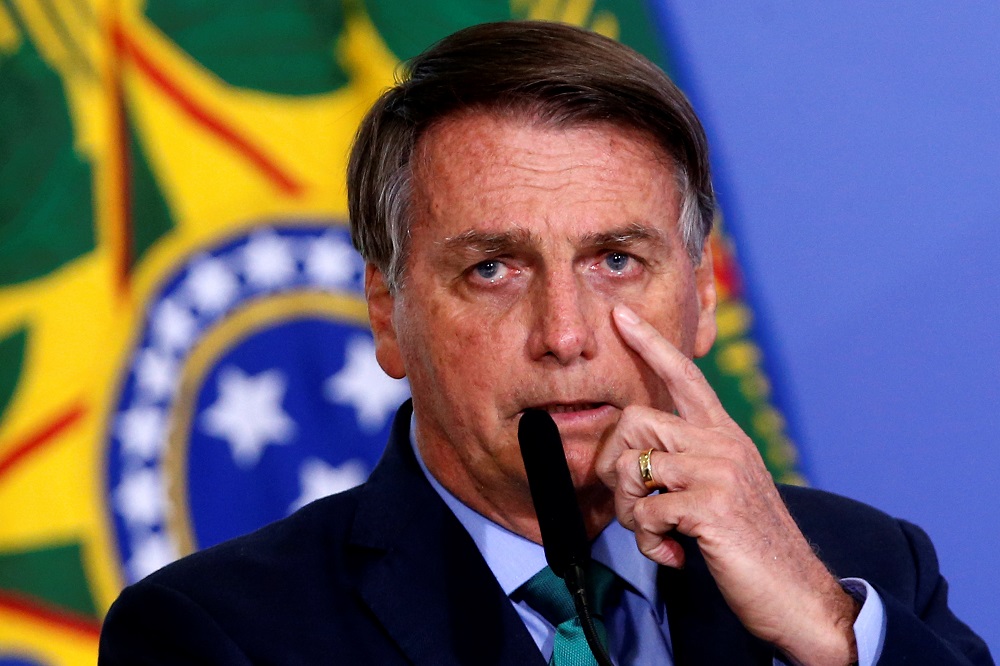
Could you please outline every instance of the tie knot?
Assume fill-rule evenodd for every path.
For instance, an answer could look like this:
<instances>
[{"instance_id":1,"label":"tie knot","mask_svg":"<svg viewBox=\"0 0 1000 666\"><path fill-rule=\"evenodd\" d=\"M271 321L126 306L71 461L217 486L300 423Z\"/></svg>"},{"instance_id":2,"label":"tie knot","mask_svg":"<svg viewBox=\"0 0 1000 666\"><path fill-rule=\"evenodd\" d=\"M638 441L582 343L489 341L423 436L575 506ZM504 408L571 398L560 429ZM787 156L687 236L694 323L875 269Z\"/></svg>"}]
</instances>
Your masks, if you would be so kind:
<instances>
[{"instance_id":1,"label":"tie knot","mask_svg":"<svg viewBox=\"0 0 1000 666\"><path fill-rule=\"evenodd\" d=\"M517 590L517 595L553 625L558 626L576 617L575 605L563 579L559 578L547 565ZM586 571L586 590L593 616L602 617L605 603L612 588L618 577L614 572L599 562L592 561Z\"/></svg>"}]
</instances>

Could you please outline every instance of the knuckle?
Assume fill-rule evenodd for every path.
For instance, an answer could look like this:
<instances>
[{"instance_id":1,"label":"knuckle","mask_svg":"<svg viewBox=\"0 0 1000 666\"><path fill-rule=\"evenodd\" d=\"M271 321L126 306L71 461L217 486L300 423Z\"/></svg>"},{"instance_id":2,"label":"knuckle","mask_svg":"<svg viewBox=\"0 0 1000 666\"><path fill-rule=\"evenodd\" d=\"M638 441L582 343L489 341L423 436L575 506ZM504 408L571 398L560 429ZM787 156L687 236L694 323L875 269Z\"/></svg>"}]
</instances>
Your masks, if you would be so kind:
<instances>
[{"instance_id":1,"label":"knuckle","mask_svg":"<svg viewBox=\"0 0 1000 666\"><path fill-rule=\"evenodd\" d=\"M631 450L624 452L616 459L614 467L617 477L624 477L629 475L634 467L637 469L638 464Z\"/></svg>"},{"instance_id":2,"label":"knuckle","mask_svg":"<svg viewBox=\"0 0 1000 666\"><path fill-rule=\"evenodd\" d=\"M629 433L637 422L641 421L642 407L635 405L628 405L623 410L618 423L617 430L621 431L623 435Z\"/></svg>"},{"instance_id":3,"label":"knuckle","mask_svg":"<svg viewBox=\"0 0 1000 666\"><path fill-rule=\"evenodd\" d=\"M633 417L640 408L638 405L633 404L629 404L623 408L622 413L622 419L627 420Z\"/></svg>"},{"instance_id":4,"label":"knuckle","mask_svg":"<svg viewBox=\"0 0 1000 666\"><path fill-rule=\"evenodd\" d=\"M680 356L677 360L679 373L688 381L697 381L702 377L702 373L693 360L684 356Z\"/></svg>"},{"instance_id":5,"label":"knuckle","mask_svg":"<svg viewBox=\"0 0 1000 666\"><path fill-rule=\"evenodd\" d=\"M634 530L635 526L633 507L633 503L625 500L615 502L616 516L620 523L628 529Z\"/></svg>"},{"instance_id":6,"label":"knuckle","mask_svg":"<svg viewBox=\"0 0 1000 666\"><path fill-rule=\"evenodd\" d=\"M633 514L635 518L636 524L641 526L648 525L653 517L654 510L651 499L647 497L637 500L633 508Z\"/></svg>"},{"instance_id":7,"label":"knuckle","mask_svg":"<svg viewBox=\"0 0 1000 666\"><path fill-rule=\"evenodd\" d=\"M649 538L648 535L641 535L637 532L636 537L636 541L637 547L642 554L648 558L652 559L659 544L659 540Z\"/></svg>"},{"instance_id":8,"label":"knuckle","mask_svg":"<svg viewBox=\"0 0 1000 666\"><path fill-rule=\"evenodd\" d=\"M743 478L743 467L733 459L723 458L719 462L717 468L717 472L722 483L731 488L738 484Z\"/></svg>"}]
</instances>

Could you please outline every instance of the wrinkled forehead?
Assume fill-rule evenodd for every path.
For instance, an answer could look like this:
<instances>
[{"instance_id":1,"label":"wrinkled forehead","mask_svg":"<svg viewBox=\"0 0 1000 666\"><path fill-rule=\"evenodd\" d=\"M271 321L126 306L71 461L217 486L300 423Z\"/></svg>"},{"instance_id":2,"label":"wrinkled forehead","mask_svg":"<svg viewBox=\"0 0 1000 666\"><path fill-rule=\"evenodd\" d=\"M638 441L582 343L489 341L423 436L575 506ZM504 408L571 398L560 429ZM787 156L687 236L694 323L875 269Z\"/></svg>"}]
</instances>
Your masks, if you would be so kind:
<instances>
[{"instance_id":1,"label":"wrinkled forehead","mask_svg":"<svg viewBox=\"0 0 1000 666\"><path fill-rule=\"evenodd\" d=\"M429 125L421 134L416 142L410 164L415 189L427 185L433 160L447 160L459 151L476 155L484 166L515 154L528 156L534 146L519 141L520 135L530 136L540 131L563 132L586 132L592 135L601 135L606 138L609 153L626 151L630 158L652 163L662 168L680 185L683 181L678 176L679 164L649 131L618 121L551 115L538 107L515 107L483 108L475 107L453 112ZM570 151L566 156L568 164L574 160ZM498 145L503 147L503 153L497 150Z\"/></svg>"},{"instance_id":2,"label":"wrinkled forehead","mask_svg":"<svg viewBox=\"0 0 1000 666\"><path fill-rule=\"evenodd\" d=\"M439 243L450 238L467 239L471 233L476 247L541 248L541 237L579 247L625 245L644 239L659 238L663 247L679 242L680 192L670 160L641 132L608 123L559 125L530 118L466 114L443 123L427 135L415 171L410 230Z\"/></svg>"}]
</instances>

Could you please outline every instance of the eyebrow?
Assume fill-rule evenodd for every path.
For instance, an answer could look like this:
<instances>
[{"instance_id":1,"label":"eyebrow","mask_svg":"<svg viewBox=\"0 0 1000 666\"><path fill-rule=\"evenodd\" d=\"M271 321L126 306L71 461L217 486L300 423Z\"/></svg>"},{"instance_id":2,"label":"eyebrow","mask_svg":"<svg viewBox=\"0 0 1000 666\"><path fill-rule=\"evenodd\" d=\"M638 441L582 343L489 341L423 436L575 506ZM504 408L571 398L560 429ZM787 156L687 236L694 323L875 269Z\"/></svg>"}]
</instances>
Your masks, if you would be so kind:
<instances>
[{"instance_id":1,"label":"eyebrow","mask_svg":"<svg viewBox=\"0 0 1000 666\"><path fill-rule=\"evenodd\" d=\"M443 239L440 244L450 251L471 251L489 255L513 253L517 250L538 245L540 241L536 235L529 231L521 228L515 228L508 231L496 232L486 232L471 230ZM627 247L642 243L650 243L661 248L669 248L669 243L663 230L636 222L621 227L599 232L587 233L575 239L576 243L584 247L598 248L607 247Z\"/></svg>"},{"instance_id":2,"label":"eyebrow","mask_svg":"<svg viewBox=\"0 0 1000 666\"><path fill-rule=\"evenodd\" d=\"M584 245L592 247L625 246L634 245L641 242L648 242L664 248L670 247L668 241L662 230L636 222L623 227L602 232L589 233L581 237L580 242Z\"/></svg>"},{"instance_id":3,"label":"eyebrow","mask_svg":"<svg viewBox=\"0 0 1000 666\"><path fill-rule=\"evenodd\" d=\"M486 254L502 254L511 252L516 249L537 244L538 240L536 236L527 230L517 228L502 232L484 232L472 230L453 236L444 239L441 243L446 249L457 251L474 251Z\"/></svg>"}]
</instances>

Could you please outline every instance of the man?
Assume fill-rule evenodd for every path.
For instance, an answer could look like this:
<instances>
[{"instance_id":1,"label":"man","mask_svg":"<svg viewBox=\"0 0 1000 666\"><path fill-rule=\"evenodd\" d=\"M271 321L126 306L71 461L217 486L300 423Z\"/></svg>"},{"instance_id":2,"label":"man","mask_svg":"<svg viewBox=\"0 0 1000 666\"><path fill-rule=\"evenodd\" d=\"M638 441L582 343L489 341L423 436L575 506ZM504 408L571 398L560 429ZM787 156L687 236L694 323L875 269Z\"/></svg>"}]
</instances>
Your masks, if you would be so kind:
<instances>
[{"instance_id":1,"label":"man","mask_svg":"<svg viewBox=\"0 0 1000 666\"><path fill-rule=\"evenodd\" d=\"M584 31L553 23L504 23L472 27L446 39L412 62L409 77L378 100L359 132L349 168L349 196L353 239L367 262L366 291L378 362L389 375L409 378L413 404L400 409L386 453L364 486L312 504L286 520L172 565L126 590L107 616L100 663L294 663L541 664L579 649L572 620L553 619L532 589L545 557L515 434L522 413L531 407L549 411L559 429L594 556L607 567L608 603L597 610L617 664L869 663L991 664L986 645L950 613L932 547L921 530L856 503L816 491L775 487L751 441L728 416L690 358L707 353L715 338L715 293L707 242L715 207L703 131L687 101L663 73L626 47Z\"/></svg>"}]
</instances>

